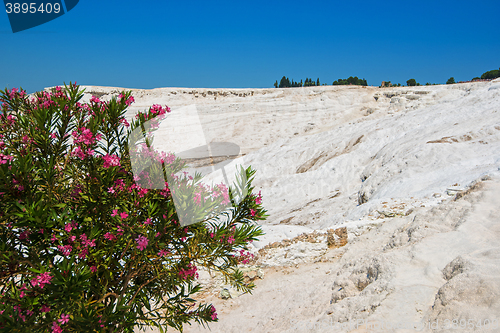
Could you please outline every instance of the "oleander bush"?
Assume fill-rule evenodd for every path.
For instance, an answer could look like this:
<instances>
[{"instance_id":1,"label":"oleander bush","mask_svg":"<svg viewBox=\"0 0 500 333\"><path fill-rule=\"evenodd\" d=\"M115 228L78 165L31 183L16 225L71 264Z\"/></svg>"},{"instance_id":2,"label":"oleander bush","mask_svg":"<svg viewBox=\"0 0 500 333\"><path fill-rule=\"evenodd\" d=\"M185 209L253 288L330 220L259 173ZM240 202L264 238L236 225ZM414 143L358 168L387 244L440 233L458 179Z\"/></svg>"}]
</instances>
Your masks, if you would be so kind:
<instances>
[{"instance_id":1,"label":"oleander bush","mask_svg":"<svg viewBox=\"0 0 500 333\"><path fill-rule=\"evenodd\" d=\"M71 84L28 96L25 91L15 89L0 91L1 112L0 117L0 332L132 332L135 327L156 326L162 330L171 327L181 330L186 323L197 322L204 325L217 320L216 309L210 304L202 304L194 298L201 288L197 281L197 266L220 272L236 289L250 292L254 286L245 283L238 265L247 258L247 244L264 233L254 221L267 218L259 194L252 193L255 170L241 168L235 184L228 188L222 184L210 186L202 183L199 173L193 177L183 173L183 161L169 153L152 153L149 134L145 140L129 140L133 130L145 128L146 122L155 122L171 110L155 104L129 124L123 115L133 100L130 92L124 92L105 103L94 96L89 103L80 103L83 93L78 85ZM159 171L146 168L138 176L132 173L131 158L133 154L158 161L162 175L174 175L176 181L158 189L146 186ZM174 191L181 204L187 205L198 219L192 224L183 224L177 213L173 198Z\"/></svg>"}]
</instances>

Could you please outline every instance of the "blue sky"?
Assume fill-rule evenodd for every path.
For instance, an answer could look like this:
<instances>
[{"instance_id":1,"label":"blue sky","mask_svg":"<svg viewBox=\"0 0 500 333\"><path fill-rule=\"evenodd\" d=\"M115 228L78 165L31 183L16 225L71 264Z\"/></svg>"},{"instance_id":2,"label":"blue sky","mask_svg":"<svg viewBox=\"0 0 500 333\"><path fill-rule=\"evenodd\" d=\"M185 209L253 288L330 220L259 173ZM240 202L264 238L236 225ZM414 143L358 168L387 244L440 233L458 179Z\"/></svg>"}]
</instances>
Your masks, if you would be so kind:
<instances>
[{"instance_id":1,"label":"blue sky","mask_svg":"<svg viewBox=\"0 0 500 333\"><path fill-rule=\"evenodd\" d=\"M310 77L331 85L334 80L351 76L367 79L369 85L378 85L384 80L405 84L406 80L414 78L420 83L444 83L452 75L456 81L467 80L500 66L500 1L332 1L228 1L169 1L151 0L137 1L113 0L105 1L81 0L74 9L55 20L31 29L13 34L6 13L0 13L0 89L23 86L30 93L47 87L75 81L79 84L142 88L175 87L240 88L267 88L284 75L297 81Z\"/></svg>"}]
</instances>

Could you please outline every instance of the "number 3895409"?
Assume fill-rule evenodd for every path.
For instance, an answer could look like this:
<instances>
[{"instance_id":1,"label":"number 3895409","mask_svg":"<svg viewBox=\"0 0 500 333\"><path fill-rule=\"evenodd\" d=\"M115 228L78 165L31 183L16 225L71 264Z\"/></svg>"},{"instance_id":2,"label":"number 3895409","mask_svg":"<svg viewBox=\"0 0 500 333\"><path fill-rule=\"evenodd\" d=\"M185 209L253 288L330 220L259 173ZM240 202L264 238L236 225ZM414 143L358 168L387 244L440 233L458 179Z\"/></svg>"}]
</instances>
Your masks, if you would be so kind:
<instances>
[{"instance_id":1,"label":"number 3895409","mask_svg":"<svg viewBox=\"0 0 500 333\"><path fill-rule=\"evenodd\" d=\"M58 2L53 4L49 2L50 3L41 3L39 6L35 3L5 3L7 14L15 13L16 14L22 13L24 14L29 13L33 14L38 13L46 13L48 14L53 13L58 14L61 10L61 6Z\"/></svg>"}]
</instances>

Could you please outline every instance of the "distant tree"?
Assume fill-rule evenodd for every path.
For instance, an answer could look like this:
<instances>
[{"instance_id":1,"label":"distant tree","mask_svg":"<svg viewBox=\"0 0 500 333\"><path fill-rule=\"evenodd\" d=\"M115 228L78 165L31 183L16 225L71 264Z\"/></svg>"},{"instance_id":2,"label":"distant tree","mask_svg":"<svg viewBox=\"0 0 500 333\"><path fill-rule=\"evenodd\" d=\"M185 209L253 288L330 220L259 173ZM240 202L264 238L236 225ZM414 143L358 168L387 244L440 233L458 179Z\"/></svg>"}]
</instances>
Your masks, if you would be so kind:
<instances>
[{"instance_id":1,"label":"distant tree","mask_svg":"<svg viewBox=\"0 0 500 333\"><path fill-rule=\"evenodd\" d=\"M475 77L471 80L474 81L482 79L479 77Z\"/></svg>"},{"instance_id":2,"label":"distant tree","mask_svg":"<svg viewBox=\"0 0 500 333\"><path fill-rule=\"evenodd\" d=\"M289 79L284 76L283 76L280 82L279 87L282 88L291 87L291 83L290 83Z\"/></svg>"},{"instance_id":3,"label":"distant tree","mask_svg":"<svg viewBox=\"0 0 500 333\"><path fill-rule=\"evenodd\" d=\"M399 83L396 85L399 87L402 85Z\"/></svg>"},{"instance_id":4,"label":"distant tree","mask_svg":"<svg viewBox=\"0 0 500 333\"><path fill-rule=\"evenodd\" d=\"M410 80L406 80L408 81L406 82L408 86L416 86L417 84L416 80L414 79L408 79Z\"/></svg>"},{"instance_id":5,"label":"distant tree","mask_svg":"<svg viewBox=\"0 0 500 333\"><path fill-rule=\"evenodd\" d=\"M332 85L358 85L367 86L367 82L366 79L358 79L360 78L350 76L349 78L345 79L338 79L338 80L333 82Z\"/></svg>"},{"instance_id":6,"label":"distant tree","mask_svg":"<svg viewBox=\"0 0 500 333\"><path fill-rule=\"evenodd\" d=\"M278 81L276 80L275 84L274 82L274 87L277 88L278 86Z\"/></svg>"},{"instance_id":7,"label":"distant tree","mask_svg":"<svg viewBox=\"0 0 500 333\"><path fill-rule=\"evenodd\" d=\"M481 75L481 79L494 79L500 76L500 69L498 70L494 70L488 71L484 73Z\"/></svg>"},{"instance_id":8,"label":"distant tree","mask_svg":"<svg viewBox=\"0 0 500 333\"><path fill-rule=\"evenodd\" d=\"M317 79L316 86L320 86L320 81L318 77Z\"/></svg>"},{"instance_id":9,"label":"distant tree","mask_svg":"<svg viewBox=\"0 0 500 333\"><path fill-rule=\"evenodd\" d=\"M301 78L300 85L301 88L303 86L303 82Z\"/></svg>"},{"instance_id":10,"label":"distant tree","mask_svg":"<svg viewBox=\"0 0 500 333\"><path fill-rule=\"evenodd\" d=\"M452 84L456 83L454 77L451 77L447 80L446 84Z\"/></svg>"}]
</instances>

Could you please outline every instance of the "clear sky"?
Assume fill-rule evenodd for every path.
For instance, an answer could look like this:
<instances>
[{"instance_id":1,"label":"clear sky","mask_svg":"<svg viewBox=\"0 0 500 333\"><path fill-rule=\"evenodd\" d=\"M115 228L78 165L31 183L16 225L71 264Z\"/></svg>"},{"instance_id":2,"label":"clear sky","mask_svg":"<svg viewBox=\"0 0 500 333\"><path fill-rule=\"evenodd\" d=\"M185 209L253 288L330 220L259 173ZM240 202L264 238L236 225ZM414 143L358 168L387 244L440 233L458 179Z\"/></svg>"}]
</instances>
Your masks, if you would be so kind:
<instances>
[{"instance_id":1,"label":"clear sky","mask_svg":"<svg viewBox=\"0 0 500 333\"><path fill-rule=\"evenodd\" d=\"M420 83L445 83L452 75L456 81L467 80L500 66L500 1L438 1L282 1L278 0L228 1L100 0L80 0L79 4L67 14L40 26L13 34L6 13L0 13L0 89L22 87L30 93L47 87L75 81L79 84L141 88L174 87L239 88L269 88L284 75L296 81L309 77L331 85L334 80L351 76L367 79L369 85L380 85L382 80L405 84L407 79L414 78Z\"/></svg>"}]
</instances>

